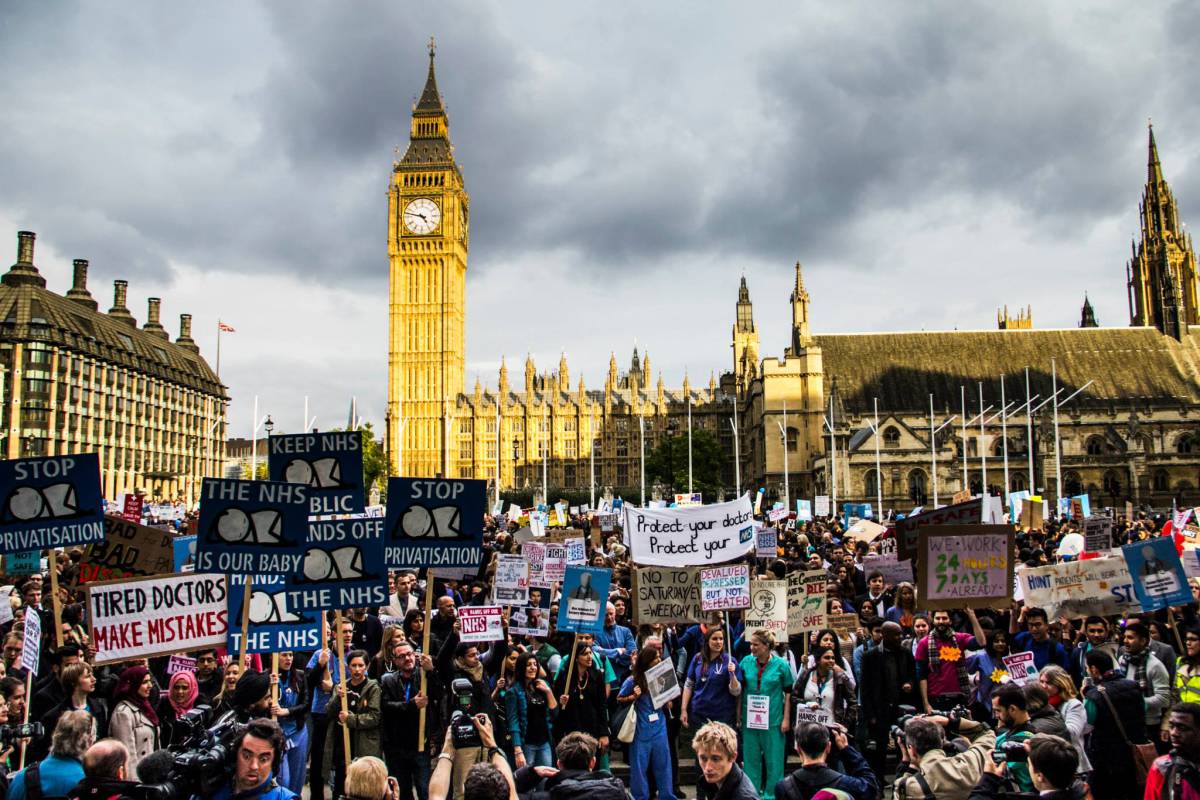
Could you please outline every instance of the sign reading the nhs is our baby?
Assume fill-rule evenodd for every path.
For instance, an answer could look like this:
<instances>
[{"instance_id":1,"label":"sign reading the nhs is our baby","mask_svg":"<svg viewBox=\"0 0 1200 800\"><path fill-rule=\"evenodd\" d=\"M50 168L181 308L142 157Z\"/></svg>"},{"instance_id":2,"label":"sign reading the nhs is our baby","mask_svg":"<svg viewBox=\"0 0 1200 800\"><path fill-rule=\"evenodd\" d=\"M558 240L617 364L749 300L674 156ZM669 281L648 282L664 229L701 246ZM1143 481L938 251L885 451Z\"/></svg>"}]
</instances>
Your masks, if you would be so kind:
<instances>
[{"instance_id":1,"label":"sign reading the nhs is our baby","mask_svg":"<svg viewBox=\"0 0 1200 800\"><path fill-rule=\"evenodd\" d=\"M205 478L202 487L197 539L195 571L244 574L287 575L299 572L307 539L310 489L304 485L289 483Z\"/></svg>"}]
</instances>

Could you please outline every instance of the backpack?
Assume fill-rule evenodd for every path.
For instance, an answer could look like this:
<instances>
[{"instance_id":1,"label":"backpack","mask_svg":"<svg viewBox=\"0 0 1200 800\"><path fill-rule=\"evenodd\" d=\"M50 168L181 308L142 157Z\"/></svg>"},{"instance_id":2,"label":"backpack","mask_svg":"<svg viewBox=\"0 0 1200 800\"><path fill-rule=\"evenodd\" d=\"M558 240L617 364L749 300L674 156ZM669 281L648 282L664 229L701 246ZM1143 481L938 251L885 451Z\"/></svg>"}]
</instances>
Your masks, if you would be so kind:
<instances>
[{"instance_id":1,"label":"backpack","mask_svg":"<svg viewBox=\"0 0 1200 800\"><path fill-rule=\"evenodd\" d=\"M48 796L43 793L40 774L40 762L35 762L25 769L25 794L28 800L66 800L66 796Z\"/></svg>"}]
</instances>

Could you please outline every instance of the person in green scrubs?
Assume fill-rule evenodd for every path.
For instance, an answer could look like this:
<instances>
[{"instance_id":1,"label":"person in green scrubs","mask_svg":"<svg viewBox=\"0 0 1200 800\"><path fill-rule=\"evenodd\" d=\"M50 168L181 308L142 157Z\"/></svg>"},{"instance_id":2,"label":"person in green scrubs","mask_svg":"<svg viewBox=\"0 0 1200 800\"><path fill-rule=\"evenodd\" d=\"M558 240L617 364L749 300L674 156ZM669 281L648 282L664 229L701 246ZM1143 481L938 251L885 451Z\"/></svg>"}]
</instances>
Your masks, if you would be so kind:
<instances>
[{"instance_id":1,"label":"person in green scrubs","mask_svg":"<svg viewBox=\"0 0 1200 800\"><path fill-rule=\"evenodd\" d=\"M789 693L795 679L789 663L774 653L776 642L774 634L767 629L757 629L750 636L751 655L744 657L738 666L738 679L742 686L741 703L741 728L744 746L744 772L764 800L774 800L774 785L783 778L785 771L785 743L790 730Z\"/></svg>"}]
</instances>

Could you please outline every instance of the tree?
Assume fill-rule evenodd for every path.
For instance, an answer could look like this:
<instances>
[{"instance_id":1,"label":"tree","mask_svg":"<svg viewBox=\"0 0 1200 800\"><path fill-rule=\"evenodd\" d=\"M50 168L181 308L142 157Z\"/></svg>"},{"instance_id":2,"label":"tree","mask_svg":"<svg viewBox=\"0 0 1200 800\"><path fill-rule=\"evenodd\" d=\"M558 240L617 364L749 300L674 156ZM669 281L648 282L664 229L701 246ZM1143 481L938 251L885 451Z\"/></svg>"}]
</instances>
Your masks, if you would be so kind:
<instances>
[{"instance_id":1,"label":"tree","mask_svg":"<svg viewBox=\"0 0 1200 800\"><path fill-rule=\"evenodd\" d=\"M649 484L660 483L677 493L685 492L688 487L688 440L686 434L664 438L647 458L646 465L647 480ZM692 434L692 489L714 500L722 488L721 478L724 454L718 441L707 430L694 430Z\"/></svg>"},{"instance_id":2,"label":"tree","mask_svg":"<svg viewBox=\"0 0 1200 800\"><path fill-rule=\"evenodd\" d=\"M386 481L389 474L389 468L382 440L376 440L371 422L362 422L359 427L362 433L363 447L362 459L363 463L363 476L364 494L369 498L371 488L379 480L381 497L386 498ZM343 431L347 428L332 428L332 431Z\"/></svg>"}]
</instances>

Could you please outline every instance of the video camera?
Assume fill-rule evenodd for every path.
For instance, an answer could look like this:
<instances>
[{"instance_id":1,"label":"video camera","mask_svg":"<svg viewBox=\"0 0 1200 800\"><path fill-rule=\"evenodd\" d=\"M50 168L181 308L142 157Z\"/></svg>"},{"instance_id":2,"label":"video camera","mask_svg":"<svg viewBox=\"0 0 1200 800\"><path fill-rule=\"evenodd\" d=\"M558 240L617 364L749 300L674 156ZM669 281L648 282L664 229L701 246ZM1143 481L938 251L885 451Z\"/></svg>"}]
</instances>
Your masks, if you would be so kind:
<instances>
[{"instance_id":1,"label":"video camera","mask_svg":"<svg viewBox=\"0 0 1200 800\"><path fill-rule=\"evenodd\" d=\"M176 722L188 731L183 741L177 746L170 747L175 754L169 776L164 782L153 784L139 784L136 793L141 800L184 800L194 795L213 796L231 779L233 771L233 744L245 728L232 714L225 715L211 727L205 728L204 723L211 710L211 706L199 705L180 716Z\"/></svg>"},{"instance_id":2,"label":"video camera","mask_svg":"<svg viewBox=\"0 0 1200 800\"><path fill-rule=\"evenodd\" d=\"M451 685L452 703L452 710L449 724L452 734L452 738L455 748L474 747L482 746L480 735L474 724L473 719L479 710L474 707L474 695L472 683L468 679L459 678L454 680Z\"/></svg>"},{"instance_id":3,"label":"video camera","mask_svg":"<svg viewBox=\"0 0 1200 800\"><path fill-rule=\"evenodd\" d=\"M44 728L41 722L32 722L28 723L0 726L0 747L6 748L19 739L39 739L44 737Z\"/></svg>"},{"instance_id":4,"label":"video camera","mask_svg":"<svg viewBox=\"0 0 1200 800\"><path fill-rule=\"evenodd\" d=\"M999 764L1009 762L1024 762L1028 761L1029 753L1023 742L1011 741L1006 741L991 752L992 759L995 764Z\"/></svg>"}]
</instances>

